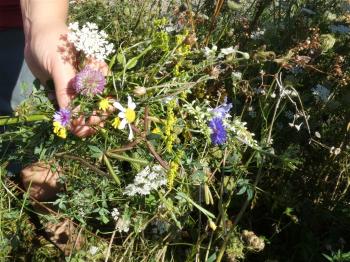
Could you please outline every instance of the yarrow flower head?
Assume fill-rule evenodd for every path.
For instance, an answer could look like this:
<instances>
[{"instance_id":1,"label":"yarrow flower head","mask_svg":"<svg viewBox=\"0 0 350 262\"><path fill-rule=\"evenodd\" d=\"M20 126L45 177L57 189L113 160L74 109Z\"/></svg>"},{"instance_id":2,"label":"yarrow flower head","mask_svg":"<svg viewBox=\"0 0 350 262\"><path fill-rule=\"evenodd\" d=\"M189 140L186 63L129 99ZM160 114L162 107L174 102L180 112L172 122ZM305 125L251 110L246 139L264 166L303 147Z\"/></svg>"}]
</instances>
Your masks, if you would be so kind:
<instances>
[{"instance_id":1,"label":"yarrow flower head","mask_svg":"<svg viewBox=\"0 0 350 262\"><path fill-rule=\"evenodd\" d=\"M69 23L68 29L70 30L67 37L68 41L73 44L77 51L81 51L89 58L94 58L100 61L104 61L107 57L109 55L114 52L114 45L107 41L108 36L103 30L99 31L97 25L93 23L88 22L83 25L81 29L79 27L79 22Z\"/></svg>"},{"instance_id":2,"label":"yarrow flower head","mask_svg":"<svg viewBox=\"0 0 350 262\"><path fill-rule=\"evenodd\" d=\"M225 143L227 138L227 133L223 123L223 121L221 118L217 117L214 118L210 120L212 121L209 122L209 126L211 130L211 140L214 145L220 145Z\"/></svg>"},{"instance_id":3,"label":"yarrow flower head","mask_svg":"<svg viewBox=\"0 0 350 262\"><path fill-rule=\"evenodd\" d=\"M123 107L119 102L114 102L113 105L116 108L120 111L117 118L114 119L113 123L113 127L117 127L119 129L124 129L128 124L129 130L129 135L128 140L132 140L133 138L133 132L131 127L131 123L135 122L136 117L136 113L135 111L136 105L132 100L132 99L129 95L128 97L128 101L127 108Z\"/></svg>"},{"instance_id":4,"label":"yarrow flower head","mask_svg":"<svg viewBox=\"0 0 350 262\"><path fill-rule=\"evenodd\" d=\"M167 180L166 178L165 171L160 165L156 165L151 168L148 166L143 170L136 175L133 183L128 185L125 189L124 194L129 196L142 195L146 195L150 194L152 190L156 190L160 187L167 184Z\"/></svg>"},{"instance_id":5,"label":"yarrow flower head","mask_svg":"<svg viewBox=\"0 0 350 262\"><path fill-rule=\"evenodd\" d=\"M67 136L67 126L69 126L71 117L71 113L70 110L66 109L60 109L59 111L55 112L55 113L53 117L53 132L58 136L65 139Z\"/></svg>"},{"instance_id":6,"label":"yarrow flower head","mask_svg":"<svg viewBox=\"0 0 350 262\"><path fill-rule=\"evenodd\" d=\"M74 86L76 92L83 95L88 96L92 96L97 94L101 94L105 88L106 82L104 75L99 71L92 68L88 66L85 67L85 68L76 75L73 81L73 88Z\"/></svg>"}]
</instances>

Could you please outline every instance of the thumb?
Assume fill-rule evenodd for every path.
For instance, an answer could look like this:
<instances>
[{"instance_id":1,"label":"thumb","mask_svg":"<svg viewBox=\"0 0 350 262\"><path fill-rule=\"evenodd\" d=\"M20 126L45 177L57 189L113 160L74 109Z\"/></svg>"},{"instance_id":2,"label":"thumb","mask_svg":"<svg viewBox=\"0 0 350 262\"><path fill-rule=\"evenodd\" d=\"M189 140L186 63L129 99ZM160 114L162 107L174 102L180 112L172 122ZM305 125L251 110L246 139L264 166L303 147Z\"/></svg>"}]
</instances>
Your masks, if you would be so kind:
<instances>
[{"instance_id":1,"label":"thumb","mask_svg":"<svg viewBox=\"0 0 350 262\"><path fill-rule=\"evenodd\" d=\"M60 108L65 108L69 107L70 101L74 98L75 94L74 87L73 89L72 82L76 73L74 67L69 63L59 60L54 63L52 67L52 74L51 74L54 82L57 101Z\"/></svg>"}]
</instances>

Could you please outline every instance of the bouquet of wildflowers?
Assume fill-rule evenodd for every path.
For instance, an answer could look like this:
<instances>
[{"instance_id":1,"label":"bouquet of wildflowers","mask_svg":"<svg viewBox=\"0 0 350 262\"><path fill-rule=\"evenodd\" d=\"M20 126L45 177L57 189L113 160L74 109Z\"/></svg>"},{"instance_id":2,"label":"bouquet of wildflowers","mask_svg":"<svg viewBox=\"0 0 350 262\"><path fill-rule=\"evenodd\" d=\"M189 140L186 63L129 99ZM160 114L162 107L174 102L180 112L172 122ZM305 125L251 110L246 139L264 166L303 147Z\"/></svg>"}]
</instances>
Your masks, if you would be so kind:
<instances>
[{"instance_id":1,"label":"bouquet of wildflowers","mask_svg":"<svg viewBox=\"0 0 350 262\"><path fill-rule=\"evenodd\" d=\"M67 192L62 192L55 204L67 213L75 213L74 217L84 224L96 218L106 225L115 225L115 229L125 239L139 239L146 231L151 245L159 245L162 238L174 242L179 241L184 233L194 229L192 223L197 220L199 232L213 234L225 229L225 214L215 215L218 202L224 192L220 188L224 183L233 183L223 175L224 169L235 170L241 156L237 152L238 148L259 149L259 145L240 118L233 114L234 105L226 90L208 93L205 89L212 83L218 80L220 73L225 72L233 83L240 81L241 74L224 68L249 59L249 55L232 47L218 50L216 46L202 49L196 48L196 37L185 25L173 30L174 25L165 18L155 21L149 38L128 47L115 48L108 40L108 35L91 22L80 27L77 22L70 24L70 32L67 38L80 55L82 61L94 59L108 63L109 72L106 76L97 68L82 62L72 83L76 96L68 108L62 108L52 114L53 145L51 155L58 159L72 159L61 164L70 171L68 164L73 159L89 165L79 167L86 180L79 185L66 174L61 178L69 185ZM77 138L70 130L75 120L82 118L93 131L89 137ZM88 203L86 198L95 190L95 194L104 194L102 206ZM102 178L105 189L88 188L88 184ZM86 187L72 200L67 200L67 195L81 187L84 183ZM236 190L232 184L230 194ZM251 196L251 190L243 186ZM247 171L237 170L242 175ZM91 117L99 120L90 122ZM237 237L233 230L232 237Z\"/></svg>"}]
</instances>

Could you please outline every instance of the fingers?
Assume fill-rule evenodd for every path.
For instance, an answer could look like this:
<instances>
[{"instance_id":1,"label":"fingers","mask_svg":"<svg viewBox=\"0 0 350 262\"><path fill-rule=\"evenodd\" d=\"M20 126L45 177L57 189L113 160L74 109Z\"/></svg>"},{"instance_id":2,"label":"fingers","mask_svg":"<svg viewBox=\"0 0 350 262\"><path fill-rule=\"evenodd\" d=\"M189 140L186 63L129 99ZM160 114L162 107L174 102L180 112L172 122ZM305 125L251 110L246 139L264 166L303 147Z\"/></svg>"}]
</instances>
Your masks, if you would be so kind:
<instances>
[{"instance_id":1,"label":"fingers","mask_svg":"<svg viewBox=\"0 0 350 262\"><path fill-rule=\"evenodd\" d=\"M56 58L52 67L52 77L55 85L55 89L57 101L60 108L67 108L69 105L71 100L74 98L75 92L72 85L72 81L74 78L76 73L74 67L69 63L63 63L65 62L59 59L61 58Z\"/></svg>"},{"instance_id":2,"label":"fingers","mask_svg":"<svg viewBox=\"0 0 350 262\"><path fill-rule=\"evenodd\" d=\"M104 76L107 76L109 72L109 69L107 64L103 61L99 61L95 59L90 58L86 60L86 65L90 66L95 69L98 70L103 73Z\"/></svg>"},{"instance_id":3,"label":"fingers","mask_svg":"<svg viewBox=\"0 0 350 262\"><path fill-rule=\"evenodd\" d=\"M104 122L107 116L105 114L101 116L96 115L96 112L93 112L93 116L90 116L86 122L86 119L82 116L81 116L73 120L71 126L71 132L75 135L81 138L90 136L94 134L98 131L98 129L104 126Z\"/></svg>"}]
</instances>

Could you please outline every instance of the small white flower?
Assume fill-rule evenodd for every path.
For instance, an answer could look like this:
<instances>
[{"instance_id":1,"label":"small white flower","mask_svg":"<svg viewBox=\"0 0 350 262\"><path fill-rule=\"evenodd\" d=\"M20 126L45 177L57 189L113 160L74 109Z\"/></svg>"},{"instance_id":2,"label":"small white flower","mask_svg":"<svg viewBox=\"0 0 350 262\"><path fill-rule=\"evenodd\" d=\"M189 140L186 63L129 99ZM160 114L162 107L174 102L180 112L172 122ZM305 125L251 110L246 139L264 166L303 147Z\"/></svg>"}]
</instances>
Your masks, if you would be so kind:
<instances>
[{"instance_id":1,"label":"small white flower","mask_svg":"<svg viewBox=\"0 0 350 262\"><path fill-rule=\"evenodd\" d=\"M247 53L238 51L237 47L231 47L233 46L226 48L222 48L219 53L218 58L222 58L229 55L238 53L242 55L245 59L248 59L249 58L249 54Z\"/></svg>"},{"instance_id":2,"label":"small white flower","mask_svg":"<svg viewBox=\"0 0 350 262\"><path fill-rule=\"evenodd\" d=\"M336 155L340 154L341 153L341 149L339 148L335 148L333 145L330 149L330 153Z\"/></svg>"},{"instance_id":3,"label":"small white flower","mask_svg":"<svg viewBox=\"0 0 350 262\"><path fill-rule=\"evenodd\" d=\"M234 82L240 81L242 78L242 73L238 71L233 71L231 75Z\"/></svg>"},{"instance_id":4,"label":"small white flower","mask_svg":"<svg viewBox=\"0 0 350 262\"><path fill-rule=\"evenodd\" d=\"M341 150L340 148L336 148L334 151L335 156L336 155L340 154Z\"/></svg>"},{"instance_id":5,"label":"small white flower","mask_svg":"<svg viewBox=\"0 0 350 262\"><path fill-rule=\"evenodd\" d=\"M118 209L117 208L113 208L111 215L114 220L117 221L119 217L120 213Z\"/></svg>"},{"instance_id":6,"label":"small white flower","mask_svg":"<svg viewBox=\"0 0 350 262\"><path fill-rule=\"evenodd\" d=\"M236 52L236 48L235 50L232 46L227 48L222 48L220 52L220 53L224 55L228 55L232 54Z\"/></svg>"},{"instance_id":7,"label":"small white flower","mask_svg":"<svg viewBox=\"0 0 350 262\"><path fill-rule=\"evenodd\" d=\"M302 122L298 125L294 125L294 127L298 130L296 131L300 131L301 125L302 127L303 122Z\"/></svg>"},{"instance_id":8,"label":"small white flower","mask_svg":"<svg viewBox=\"0 0 350 262\"><path fill-rule=\"evenodd\" d=\"M321 137L320 133L317 131L316 130L315 135L316 137L320 139Z\"/></svg>"},{"instance_id":9,"label":"small white flower","mask_svg":"<svg viewBox=\"0 0 350 262\"><path fill-rule=\"evenodd\" d=\"M262 37L265 33L265 29L260 29L259 27L256 31L252 32L250 36L252 38L250 39L257 40L262 38Z\"/></svg>"},{"instance_id":10,"label":"small white flower","mask_svg":"<svg viewBox=\"0 0 350 262\"><path fill-rule=\"evenodd\" d=\"M123 232L127 233L129 231L130 221L131 220L122 219L124 218L119 218L116 224L116 230L119 232Z\"/></svg>"},{"instance_id":11,"label":"small white flower","mask_svg":"<svg viewBox=\"0 0 350 262\"><path fill-rule=\"evenodd\" d=\"M216 54L217 48L217 46L215 45L213 45L212 48L205 47L203 50L204 54L205 55L207 59L214 58Z\"/></svg>"},{"instance_id":12,"label":"small white flower","mask_svg":"<svg viewBox=\"0 0 350 262\"><path fill-rule=\"evenodd\" d=\"M131 127L131 123L132 123L135 121L136 117L136 111L135 113L136 104L133 102L131 97L129 95L128 97L128 103L127 108L125 108L118 102L114 102L113 105L116 108L120 111L118 115L118 116L121 120L118 126L118 129L124 129L128 124L129 129L129 133L128 140L132 140L134 136L133 137L133 132Z\"/></svg>"},{"instance_id":13,"label":"small white flower","mask_svg":"<svg viewBox=\"0 0 350 262\"><path fill-rule=\"evenodd\" d=\"M91 246L89 250L89 252L91 255L95 255L98 251L98 247L94 246Z\"/></svg>"}]
</instances>

